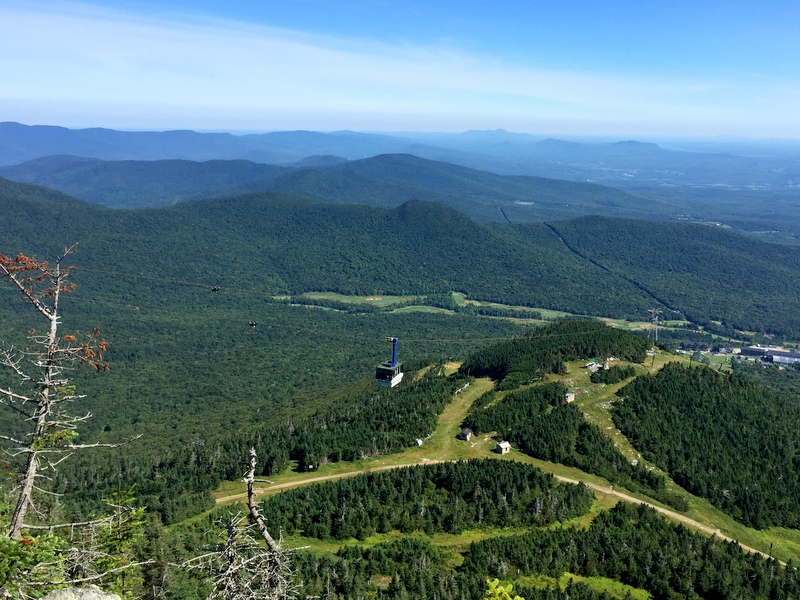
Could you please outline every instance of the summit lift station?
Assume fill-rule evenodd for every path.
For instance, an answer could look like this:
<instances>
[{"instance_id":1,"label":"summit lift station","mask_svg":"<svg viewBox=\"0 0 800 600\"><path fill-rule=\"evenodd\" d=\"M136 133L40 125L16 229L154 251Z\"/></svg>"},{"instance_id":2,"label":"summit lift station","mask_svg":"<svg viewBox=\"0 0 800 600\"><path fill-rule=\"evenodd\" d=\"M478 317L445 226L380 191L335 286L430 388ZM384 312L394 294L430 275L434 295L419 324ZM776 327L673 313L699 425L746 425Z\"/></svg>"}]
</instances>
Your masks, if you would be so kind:
<instances>
[{"instance_id":1,"label":"summit lift station","mask_svg":"<svg viewBox=\"0 0 800 600\"><path fill-rule=\"evenodd\" d=\"M376 383L381 386L388 387L394 387L400 383L403 377L402 364L397 361L398 345L398 337L388 337L384 340L392 342L393 351L392 352L392 360L389 362L385 362L377 366L376 371Z\"/></svg>"}]
</instances>

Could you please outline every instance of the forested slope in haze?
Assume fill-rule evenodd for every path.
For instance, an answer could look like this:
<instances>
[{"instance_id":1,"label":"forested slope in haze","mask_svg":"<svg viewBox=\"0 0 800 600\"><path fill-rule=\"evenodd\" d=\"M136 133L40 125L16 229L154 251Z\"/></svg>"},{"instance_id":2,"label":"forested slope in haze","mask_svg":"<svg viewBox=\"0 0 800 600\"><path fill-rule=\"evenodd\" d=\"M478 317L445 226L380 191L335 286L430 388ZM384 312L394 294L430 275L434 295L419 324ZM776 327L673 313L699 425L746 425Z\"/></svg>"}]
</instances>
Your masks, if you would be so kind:
<instances>
[{"instance_id":1,"label":"forested slope in haze","mask_svg":"<svg viewBox=\"0 0 800 600\"><path fill-rule=\"evenodd\" d=\"M83 200L115 208L139 208L167 206L176 202L257 192L284 193L327 202L360 204L377 207L394 207L413 199L431 201L451 207L479 221L496 222L523 222L567 218L594 213L643 218L650 216L669 218L680 212L672 203L652 199L645 202L637 196L601 185L528 176L505 176L405 154L375 156L361 160L311 159L295 165L266 165L243 160L196 162L181 160L135 161L107 161L70 156L49 156L17 165L0 167L0 176L61 191Z\"/></svg>"}]
</instances>

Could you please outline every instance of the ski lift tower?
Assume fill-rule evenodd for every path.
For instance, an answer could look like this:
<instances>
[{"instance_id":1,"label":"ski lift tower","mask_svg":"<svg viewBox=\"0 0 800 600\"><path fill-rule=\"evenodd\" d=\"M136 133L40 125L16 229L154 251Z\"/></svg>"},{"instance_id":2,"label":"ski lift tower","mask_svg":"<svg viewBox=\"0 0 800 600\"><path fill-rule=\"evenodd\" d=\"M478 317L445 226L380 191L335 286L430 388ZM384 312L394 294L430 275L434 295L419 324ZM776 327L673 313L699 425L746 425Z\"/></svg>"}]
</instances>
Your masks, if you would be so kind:
<instances>
[{"instance_id":1,"label":"ski lift tower","mask_svg":"<svg viewBox=\"0 0 800 600\"><path fill-rule=\"evenodd\" d=\"M392 360L381 364L377 366L375 379L377 384L384 387L394 387L400 383L403 377L402 363L397 362L398 346L398 337L385 337L386 341L392 342Z\"/></svg>"},{"instance_id":2,"label":"ski lift tower","mask_svg":"<svg viewBox=\"0 0 800 600\"><path fill-rule=\"evenodd\" d=\"M657 345L658 339L658 328L659 322L662 312L662 310L658 308L654 308L648 310L651 316L651 321L652 327L650 331L652 335L654 341Z\"/></svg>"}]
</instances>

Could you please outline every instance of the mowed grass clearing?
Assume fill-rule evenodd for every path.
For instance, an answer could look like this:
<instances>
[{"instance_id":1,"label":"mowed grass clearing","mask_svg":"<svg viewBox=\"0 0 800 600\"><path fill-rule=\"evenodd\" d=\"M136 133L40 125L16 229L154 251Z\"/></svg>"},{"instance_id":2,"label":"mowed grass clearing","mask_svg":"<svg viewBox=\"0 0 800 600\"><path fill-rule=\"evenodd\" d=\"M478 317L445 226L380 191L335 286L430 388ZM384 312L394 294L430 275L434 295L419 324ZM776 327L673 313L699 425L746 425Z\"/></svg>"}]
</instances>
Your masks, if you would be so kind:
<instances>
[{"instance_id":1,"label":"mowed grass clearing","mask_svg":"<svg viewBox=\"0 0 800 600\"><path fill-rule=\"evenodd\" d=\"M306 298L314 300L328 300L353 304L365 304L383 308L414 301L418 296L394 296L388 295L356 296L344 295L332 292L306 292L297 296L301 298Z\"/></svg>"}]
</instances>

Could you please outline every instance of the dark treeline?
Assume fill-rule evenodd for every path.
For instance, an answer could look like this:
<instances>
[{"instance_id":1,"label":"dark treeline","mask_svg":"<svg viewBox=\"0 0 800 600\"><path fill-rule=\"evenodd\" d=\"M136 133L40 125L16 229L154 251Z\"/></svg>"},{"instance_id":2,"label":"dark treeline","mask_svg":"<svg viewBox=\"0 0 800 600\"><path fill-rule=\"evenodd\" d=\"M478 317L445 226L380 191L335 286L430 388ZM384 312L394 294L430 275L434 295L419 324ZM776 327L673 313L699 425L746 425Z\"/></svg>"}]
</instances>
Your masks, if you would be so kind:
<instances>
[{"instance_id":1,"label":"dark treeline","mask_svg":"<svg viewBox=\"0 0 800 600\"><path fill-rule=\"evenodd\" d=\"M581 410L573 404L567 403L565 396L566 388L560 383L550 383L511 393L498 402L488 406L490 398L480 399L468 414L464 423L478 433L496 431L499 438L508 440L523 452L536 458L575 467L601 476L612 482L645 494L683 510L689 508L682 498L667 491L664 477L639 465L635 466L615 447L613 441L595 425L587 422Z\"/></svg>"},{"instance_id":2,"label":"dark treeline","mask_svg":"<svg viewBox=\"0 0 800 600\"><path fill-rule=\"evenodd\" d=\"M488 376L496 380L502 380L500 388L511 389L525 383L539 380L550 373L566 373L565 362L579 358L606 357L614 356L634 362L642 362L650 345L648 340L625 331L610 327L599 321L570 319L559 321L531 331L522 337L492 345L471 355L461 366L460 371L477 376Z\"/></svg>"},{"instance_id":3,"label":"dark treeline","mask_svg":"<svg viewBox=\"0 0 800 600\"><path fill-rule=\"evenodd\" d=\"M600 383L610 385L614 384L634 376L635 374L635 370L633 366L624 366L616 365L606 369L602 369L595 372L590 375L590 381L593 383Z\"/></svg>"},{"instance_id":4,"label":"dark treeline","mask_svg":"<svg viewBox=\"0 0 800 600\"><path fill-rule=\"evenodd\" d=\"M460 570L466 572L512 578L516 575L534 573L556 577L566 572L584 576L604 576L648 591L655 599L678 598L796 598L800 592L800 579L794 567L781 568L775 560L763 558L755 554L745 554L737 544L706 537L670 522L648 507L621 503L610 511L601 513L587 530L565 529L533 532L522 536L494 538L473 544Z\"/></svg>"},{"instance_id":5,"label":"dark treeline","mask_svg":"<svg viewBox=\"0 0 800 600\"><path fill-rule=\"evenodd\" d=\"M424 540L408 539L381 543L371 547L351 546L340 549L335 556L298 553L294 561L299 579L302 583L302 593L310 597L318 596L330 600L342 600L371 597L381 600L478 600L484 597L487 576L483 573L469 573L462 569L455 571L447 566L448 553ZM569 584L564 593L559 590L526 589L515 586L515 594L522 590L525 600L611 600L611 596L594 591L585 584ZM388 584L381 586L376 585L375 578L388 578Z\"/></svg>"},{"instance_id":6,"label":"dark treeline","mask_svg":"<svg viewBox=\"0 0 800 600\"><path fill-rule=\"evenodd\" d=\"M355 538L362 540L371 535L397 530L407 534L414 531L458 533L468 528L541 526L583 515L591 508L592 494L586 487L557 483L554 477L528 465L488 459L398 469L388 472L367 474L282 493L269 498L262 503L262 513L270 524L288 534L301 533L307 537L340 539Z\"/></svg>"},{"instance_id":7,"label":"dark treeline","mask_svg":"<svg viewBox=\"0 0 800 600\"><path fill-rule=\"evenodd\" d=\"M615 403L612 415L618 427L644 456L668 472L676 482L694 494L704 497L742 523L760 528L776 525L800 527L800 408L794 395L774 395L764 388L735 374L721 374L704 367L691 368L670 362L658 374L639 377L618 392L622 400Z\"/></svg>"},{"instance_id":8,"label":"dark treeline","mask_svg":"<svg viewBox=\"0 0 800 600\"><path fill-rule=\"evenodd\" d=\"M293 558L303 597L318 596L332 600L346 600L370 597L388 600L479 600L484 597L487 578L515 582L514 591L527 600L607 600L610 596L595 591L583 584L570 584L566 590L538 589L517 583L521 578L541 576L559 578L566 573L582 577L605 577L648 592L656 600L700 598L718 600L733 598L781 600L800 597L800 577L791 563L784 568L776 560L746 553L736 544L696 533L673 523L646 506L620 503L609 511L600 513L585 530L571 527L537 529L525 534L493 537L471 544L460 567L451 552L435 546L422 536L380 543L371 547L343 546L336 554L298 551ZM233 507L225 507L191 524L162 533L163 540L154 539L173 560L216 541L214 519L225 518ZM166 597L194 600L205 597L202 588L185 575L176 573Z\"/></svg>"},{"instance_id":9,"label":"dark treeline","mask_svg":"<svg viewBox=\"0 0 800 600\"><path fill-rule=\"evenodd\" d=\"M173 523L214 505L209 493L223 481L241 478L245 468L243 460L252 446L258 452L261 476L273 474L285 469L289 460L297 460L299 470L315 469L327 462L349 460L399 451L433 432L438 415L457 389L470 381L462 375L441 376L433 369L417 381L405 381L397 388L378 388L369 381L360 392L348 395L328 409L310 417L198 443L173 452L166 452L157 460L146 462L133 455L118 455L115 460L65 463L55 483L58 490L66 493L65 504L74 514L85 514L95 509L102 498L118 487L136 485L137 500L159 515L164 523Z\"/></svg>"}]
</instances>

